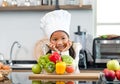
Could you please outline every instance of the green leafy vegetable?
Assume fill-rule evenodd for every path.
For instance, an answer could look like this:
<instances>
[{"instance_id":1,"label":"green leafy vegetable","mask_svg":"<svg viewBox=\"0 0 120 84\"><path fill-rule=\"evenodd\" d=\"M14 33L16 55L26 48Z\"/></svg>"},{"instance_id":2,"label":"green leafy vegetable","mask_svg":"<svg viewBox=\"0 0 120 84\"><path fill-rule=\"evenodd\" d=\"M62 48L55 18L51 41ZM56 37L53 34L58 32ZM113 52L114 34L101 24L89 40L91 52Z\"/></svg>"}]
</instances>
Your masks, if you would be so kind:
<instances>
[{"instance_id":1,"label":"green leafy vegetable","mask_svg":"<svg viewBox=\"0 0 120 84\"><path fill-rule=\"evenodd\" d=\"M66 63L66 65L72 65L74 60L71 56L67 55L62 55L62 61Z\"/></svg>"},{"instance_id":2,"label":"green leafy vegetable","mask_svg":"<svg viewBox=\"0 0 120 84\"><path fill-rule=\"evenodd\" d=\"M43 69L44 67L46 64L46 63L50 62L49 58L50 54L45 54L47 55L40 56L38 60L38 64L42 66L43 66Z\"/></svg>"},{"instance_id":3,"label":"green leafy vegetable","mask_svg":"<svg viewBox=\"0 0 120 84\"><path fill-rule=\"evenodd\" d=\"M101 38L107 39L108 37L108 35L102 35Z\"/></svg>"}]
</instances>

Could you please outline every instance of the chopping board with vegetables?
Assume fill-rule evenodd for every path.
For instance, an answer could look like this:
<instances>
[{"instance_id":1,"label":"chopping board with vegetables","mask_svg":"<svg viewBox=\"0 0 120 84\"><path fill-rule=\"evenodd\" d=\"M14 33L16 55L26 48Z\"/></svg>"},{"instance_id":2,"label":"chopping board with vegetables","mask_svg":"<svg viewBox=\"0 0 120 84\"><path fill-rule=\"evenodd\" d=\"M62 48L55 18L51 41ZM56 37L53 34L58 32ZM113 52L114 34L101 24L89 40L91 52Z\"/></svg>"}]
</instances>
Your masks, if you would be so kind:
<instances>
[{"instance_id":1,"label":"chopping board with vegetables","mask_svg":"<svg viewBox=\"0 0 120 84\"><path fill-rule=\"evenodd\" d=\"M66 74L62 75L60 75L50 74L52 75L48 74L50 75L46 74L31 74L29 77L30 80L51 80L49 79L54 80L68 80L66 79L73 80L98 80L100 76L100 73L80 73L78 74L74 74L64 75Z\"/></svg>"},{"instance_id":2,"label":"chopping board with vegetables","mask_svg":"<svg viewBox=\"0 0 120 84\"><path fill-rule=\"evenodd\" d=\"M71 56L67 55L62 55L62 56L57 52L53 52L52 54L48 54L40 56L38 60L37 59L37 64L33 65L32 70L33 73L36 74L40 74L44 72L50 74L51 74L55 73L60 75L65 74L71 74L75 72L76 70L76 65L75 61Z\"/></svg>"},{"instance_id":3,"label":"chopping board with vegetables","mask_svg":"<svg viewBox=\"0 0 120 84\"><path fill-rule=\"evenodd\" d=\"M32 70L33 74L29 75L29 79L32 80L64 80L68 79L71 80L69 79L74 80L98 80L100 76L100 74L98 73L76 73L76 66L75 61L71 56L67 55L62 55L62 57L59 53L55 52L51 54L48 54L40 56L38 60L37 59L37 64L33 65Z\"/></svg>"}]
</instances>

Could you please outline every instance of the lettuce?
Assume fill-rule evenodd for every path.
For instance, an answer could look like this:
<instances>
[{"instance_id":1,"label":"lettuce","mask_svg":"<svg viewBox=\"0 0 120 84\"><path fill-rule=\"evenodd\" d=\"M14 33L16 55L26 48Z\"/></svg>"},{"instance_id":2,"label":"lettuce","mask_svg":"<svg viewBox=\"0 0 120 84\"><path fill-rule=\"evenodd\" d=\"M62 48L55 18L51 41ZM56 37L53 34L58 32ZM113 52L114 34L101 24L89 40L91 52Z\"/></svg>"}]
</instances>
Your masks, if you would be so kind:
<instances>
[{"instance_id":1,"label":"lettuce","mask_svg":"<svg viewBox=\"0 0 120 84\"><path fill-rule=\"evenodd\" d=\"M66 65L72 65L74 61L74 60L71 56L67 55L62 55L61 58L62 56L62 61L66 63Z\"/></svg>"},{"instance_id":2,"label":"lettuce","mask_svg":"<svg viewBox=\"0 0 120 84\"><path fill-rule=\"evenodd\" d=\"M47 55L40 56L38 60L38 64L43 65L41 66L45 67L46 63L50 62L49 58L50 54L45 54Z\"/></svg>"}]
</instances>

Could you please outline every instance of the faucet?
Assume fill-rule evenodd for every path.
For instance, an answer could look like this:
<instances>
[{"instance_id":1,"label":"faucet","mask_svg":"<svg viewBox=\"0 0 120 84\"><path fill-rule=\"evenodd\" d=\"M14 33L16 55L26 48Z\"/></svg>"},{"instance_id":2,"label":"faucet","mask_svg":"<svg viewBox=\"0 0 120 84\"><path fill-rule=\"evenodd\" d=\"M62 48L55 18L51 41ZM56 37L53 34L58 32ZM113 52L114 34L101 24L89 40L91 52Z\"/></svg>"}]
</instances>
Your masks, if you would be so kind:
<instances>
[{"instance_id":1,"label":"faucet","mask_svg":"<svg viewBox=\"0 0 120 84\"><path fill-rule=\"evenodd\" d=\"M13 49L16 43L17 45L17 47L20 48L21 46L19 42L18 41L14 41L11 47L10 54L10 56L9 63L11 67L13 64L12 59L12 55Z\"/></svg>"}]
</instances>

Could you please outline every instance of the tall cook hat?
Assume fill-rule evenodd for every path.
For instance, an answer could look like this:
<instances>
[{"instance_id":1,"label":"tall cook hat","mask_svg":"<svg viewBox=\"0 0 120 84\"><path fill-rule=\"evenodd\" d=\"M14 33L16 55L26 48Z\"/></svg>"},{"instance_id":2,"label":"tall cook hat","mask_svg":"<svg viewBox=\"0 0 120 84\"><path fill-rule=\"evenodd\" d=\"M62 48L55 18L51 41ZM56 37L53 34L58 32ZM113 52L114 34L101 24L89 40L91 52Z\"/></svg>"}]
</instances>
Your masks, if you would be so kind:
<instances>
[{"instance_id":1,"label":"tall cook hat","mask_svg":"<svg viewBox=\"0 0 120 84\"><path fill-rule=\"evenodd\" d=\"M56 31L58 30L62 30L69 34L70 23L71 19L71 15L68 11L64 10L55 10L46 14L45 15L41 20L40 23L40 28L44 31L45 35L47 35L48 38L50 38L51 34Z\"/></svg>"}]
</instances>

